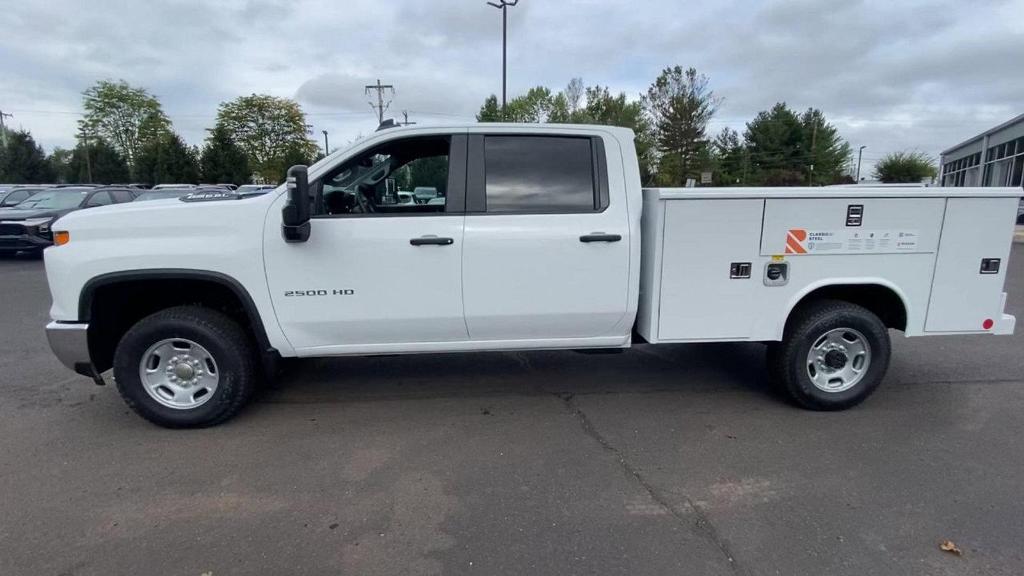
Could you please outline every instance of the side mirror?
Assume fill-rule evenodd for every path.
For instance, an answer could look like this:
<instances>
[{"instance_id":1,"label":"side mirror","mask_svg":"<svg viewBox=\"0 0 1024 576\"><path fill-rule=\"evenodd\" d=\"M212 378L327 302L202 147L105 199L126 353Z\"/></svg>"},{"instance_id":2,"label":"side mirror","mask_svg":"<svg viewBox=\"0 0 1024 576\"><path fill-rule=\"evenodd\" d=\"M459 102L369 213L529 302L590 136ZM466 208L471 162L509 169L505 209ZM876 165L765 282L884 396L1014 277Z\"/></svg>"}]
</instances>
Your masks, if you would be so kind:
<instances>
[{"instance_id":1,"label":"side mirror","mask_svg":"<svg viewBox=\"0 0 1024 576\"><path fill-rule=\"evenodd\" d=\"M304 242L308 240L310 235L310 205L308 175L308 168L303 165L297 165L290 168L287 175L287 187L289 198L288 204L282 210L282 234L286 242Z\"/></svg>"}]
</instances>

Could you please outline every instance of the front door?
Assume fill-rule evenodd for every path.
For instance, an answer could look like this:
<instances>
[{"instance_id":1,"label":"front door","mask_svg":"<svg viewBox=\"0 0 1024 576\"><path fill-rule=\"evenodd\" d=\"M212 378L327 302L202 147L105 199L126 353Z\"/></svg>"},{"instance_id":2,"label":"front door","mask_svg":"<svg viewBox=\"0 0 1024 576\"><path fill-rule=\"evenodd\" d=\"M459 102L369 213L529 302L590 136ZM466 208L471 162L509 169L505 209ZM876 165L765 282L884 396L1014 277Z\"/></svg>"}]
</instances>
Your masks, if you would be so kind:
<instances>
[{"instance_id":1,"label":"front door","mask_svg":"<svg viewBox=\"0 0 1024 576\"><path fill-rule=\"evenodd\" d=\"M267 277L277 318L289 342L301 354L387 351L389 347L414 348L419 344L467 340L468 336L463 316L461 276L463 254L465 135L413 137L392 140L350 158L310 185L316 194L309 241L301 243L284 243L278 226L268 225L265 240Z\"/></svg>"}]
</instances>

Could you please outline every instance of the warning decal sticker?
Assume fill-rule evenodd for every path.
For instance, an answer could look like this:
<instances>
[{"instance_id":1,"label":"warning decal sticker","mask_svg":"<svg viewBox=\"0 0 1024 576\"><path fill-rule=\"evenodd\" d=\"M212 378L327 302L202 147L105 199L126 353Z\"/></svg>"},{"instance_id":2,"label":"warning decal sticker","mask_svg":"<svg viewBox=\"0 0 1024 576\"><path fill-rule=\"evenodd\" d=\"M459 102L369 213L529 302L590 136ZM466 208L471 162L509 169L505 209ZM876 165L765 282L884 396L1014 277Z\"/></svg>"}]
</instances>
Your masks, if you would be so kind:
<instances>
[{"instance_id":1,"label":"warning decal sticker","mask_svg":"<svg viewBox=\"0 0 1024 576\"><path fill-rule=\"evenodd\" d=\"M919 237L918 230L837 230L823 231L794 228L787 231L785 246L785 254L859 254L913 252L917 250Z\"/></svg>"}]
</instances>

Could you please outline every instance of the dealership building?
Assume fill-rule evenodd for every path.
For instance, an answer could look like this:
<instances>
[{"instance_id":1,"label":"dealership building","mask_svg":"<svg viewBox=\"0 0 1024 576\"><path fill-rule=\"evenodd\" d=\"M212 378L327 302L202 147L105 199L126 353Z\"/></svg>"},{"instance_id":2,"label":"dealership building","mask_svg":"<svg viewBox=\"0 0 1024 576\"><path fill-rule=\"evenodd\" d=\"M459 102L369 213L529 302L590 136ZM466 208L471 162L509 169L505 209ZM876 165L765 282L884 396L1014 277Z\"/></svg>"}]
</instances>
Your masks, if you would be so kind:
<instances>
[{"instance_id":1,"label":"dealership building","mask_svg":"<svg viewBox=\"0 0 1024 576\"><path fill-rule=\"evenodd\" d=\"M1024 113L1010 120L942 152L940 158L940 182L942 186L1006 186L1021 187L1024 173Z\"/></svg>"}]
</instances>

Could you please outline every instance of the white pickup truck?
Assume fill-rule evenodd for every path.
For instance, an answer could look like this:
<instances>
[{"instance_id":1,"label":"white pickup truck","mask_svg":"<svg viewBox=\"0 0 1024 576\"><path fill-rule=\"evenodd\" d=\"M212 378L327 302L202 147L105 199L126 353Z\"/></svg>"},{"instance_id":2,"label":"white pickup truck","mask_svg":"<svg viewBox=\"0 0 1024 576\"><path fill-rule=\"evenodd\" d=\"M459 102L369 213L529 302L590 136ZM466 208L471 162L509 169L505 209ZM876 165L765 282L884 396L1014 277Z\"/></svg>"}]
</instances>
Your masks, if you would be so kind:
<instances>
[{"instance_id":1,"label":"white pickup truck","mask_svg":"<svg viewBox=\"0 0 1024 576\"><path fill-rule=\"evenodd\" d=\"M412 127L383 130L308 167L293 167L287 184L263 196L242 199L184 198L98 208L66 215L53 225L55 245L44 252L53 305L47 331L53 352L69 367L100 382L110 368L121 395L138 414L165 427L216 425L236 414L278 358L497 350L626 348L639 339L652 344L719 341L766 341L772 378L803 407L840 410L862 401L880 384L890 360L889 329L913 336L940 334L1011 334L1016 320L1005 313L1003 288L1020 190L992 188L756 188L642 189L631 130L601 126L471 124L453 127ZM437 188L430 202L398 202L396 188Z\"/></svg>"}]
</instances>

